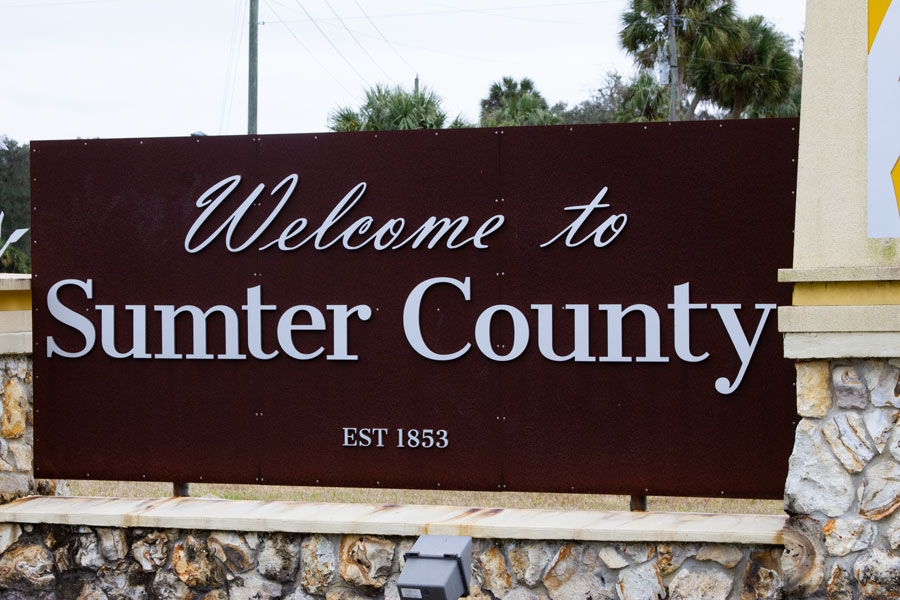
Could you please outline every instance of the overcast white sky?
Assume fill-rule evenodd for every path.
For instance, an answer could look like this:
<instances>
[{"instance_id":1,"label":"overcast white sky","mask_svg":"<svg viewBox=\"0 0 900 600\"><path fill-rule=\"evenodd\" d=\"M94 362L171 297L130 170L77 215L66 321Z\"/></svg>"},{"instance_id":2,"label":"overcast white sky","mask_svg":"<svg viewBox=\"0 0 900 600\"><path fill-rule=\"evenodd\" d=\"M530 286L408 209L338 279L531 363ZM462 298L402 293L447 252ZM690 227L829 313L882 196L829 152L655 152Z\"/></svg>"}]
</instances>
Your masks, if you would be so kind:
<instances>
[{"instance_id":1,"label":"overcast white sky","mask_svg":"<svg viewBox=\"0 0 900 600\"><path fill-rule=\"evenodd\" d=\"M501 76L531 77L551 104L561 100L572 105L586 99L610 69L630 74L633 63L618 46L619 19L628 0L260 0L259 59L259 133L326 131L328 113L339 105L357 106L369 84L397 82L410 87L416 74L443 98L446 112L477 121L480 99ZM201 129L209 135L246 133L248 0L0 0L3 48L0 52L0 134L21 141L83 137L181 136ZM805 21L805 0L736 0L741 15L762 14L797 41Z\"/></svg>"}]
</instances>

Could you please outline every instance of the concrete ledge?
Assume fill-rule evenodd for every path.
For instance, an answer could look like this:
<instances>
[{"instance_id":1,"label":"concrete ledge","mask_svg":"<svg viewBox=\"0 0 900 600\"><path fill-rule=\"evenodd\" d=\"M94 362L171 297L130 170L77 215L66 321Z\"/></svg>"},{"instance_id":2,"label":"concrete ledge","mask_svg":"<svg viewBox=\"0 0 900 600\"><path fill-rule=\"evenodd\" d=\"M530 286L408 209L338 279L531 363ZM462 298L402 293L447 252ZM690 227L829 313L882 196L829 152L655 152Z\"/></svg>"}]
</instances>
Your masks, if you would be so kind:
<instances>
[{"instance_id":1,"label":"concrete ledge","mask_svg":"<svg viewBox=\"0 0 900 600\"><path fill-rule=\"evenodd\" d=\"M869 332L785 333L784 338L784 357L792 359L870 358L897 358L900 354L900 332Z\"/></svg>"},{"instance_id":2,"label":"concrete ledge","mask_svg":"<svg viewBox=\"0 0 900 600\"><path fill-rule=\"evenodd\" d=\"M33 351L32 332L15 332L13 333L0 333L0 354L26 354L31 355Z\"/></svg>"},{"instance_id":3,"label":"concrete ledge","mask_svg":"<svg viewBox=\"0 0 900 600\"><path fill-rule=\"evenodd\" d=\"M801 282L875 281L900 280L900 267L892 266L861 266L859 267L831 267L784 269L778 269L778 281L786 283Z\"/></svg>"},{"instance_id":4,"label":"concrete ledge","mask_svg":"<svg viewBox=\"0 0 900 600\"><path fill-rule=\"evenodd\" d=\"M0 522L64 524L111 527L132 527L251 531L278 531L302 533L359 534L409 536L424 534L459 535L487 538L637 542L698 542L781 545L786 517L774 515L746 515L679 513L648 513L497 509L439 506L311 503L225 500L198 498L131 499L79 497L28 497L0 507Z\"/></svg>"},{"instance_id":5,"label":"concrete ledge","mask_svg":"<svg viewBox=\"0 0 900 600\"><path fill-rule=\"evenodd\" d=\"M12 274L0 273L0 291L31 290L31 274Z\"/></svg>"}]
</instances>

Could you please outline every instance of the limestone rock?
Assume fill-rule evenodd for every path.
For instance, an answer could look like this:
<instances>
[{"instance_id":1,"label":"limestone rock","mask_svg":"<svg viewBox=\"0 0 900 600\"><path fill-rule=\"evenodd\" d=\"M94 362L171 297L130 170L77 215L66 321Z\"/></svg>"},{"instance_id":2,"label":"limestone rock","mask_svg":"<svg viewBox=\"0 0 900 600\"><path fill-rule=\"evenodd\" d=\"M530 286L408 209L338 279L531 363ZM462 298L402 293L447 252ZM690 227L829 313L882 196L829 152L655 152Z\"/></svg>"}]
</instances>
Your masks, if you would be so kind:
<instances>
[{"instance_id":1,"label":"limestone rock","mask_svg":"<svg viewBox=\"0 0 900 600\"><path fill-rule=\"evenodd\" d=\"M397 541L392 566L392 572L397 573L401 572L405 566L405 554L410 552L417 539L414 537L404 537Z\"/></svg>"},{"instance_id":2,"label":"limestone rock","mask_svg":"<svg viewBox=\"0 0 900 600\"><path fill-rule=\"evenodd\" d=\"M339 573L344 580L355 585L379 588L384 586L390 573L394 551L394 545L391 541L373 536L345 535L341 541L339 556Z\"/></svg>"},{"instance_id":3,"label":"limestone rock","mask_svg":"<svg viewBox=\"0 0 900 600\"><path fill-rule=\"evenodd\" d=\"M847 571L839 564L834 564L829 578L826 585L827 600L853 600L854 581L851 573Z\"/></svg>"},{"instance_id":4,"label":"limestone rock","mask_svg":"<svg viewBox=\"0 0 900 600\"><path fill-rule=\"evenodd\" d=\"M540 583L555 553L554 549L547 543L543 542L527 543L518 542L507 545L507 555L509 559L509 564L516 581L523 583L531 589Z\"/></svg>"},{"instance_id":5,"label":"limestone rock","mask_svg":"<svg viewBox=\"0 0 900 600\"><path fill-rule=\"evenodd\" d=\"M829 365L827 361L795 362L797 377L796 381L797 405L797 412L802 417L820 418L825 416L831 407L831 399L829 391Z\"/></svg>"},{"instance_id":6,"label":"limestone rock","mask_svg":"<svg viewBox=\"0 0 900 600\"><path fill-rule=\"evenodd\" d=\"M485 551L478 554L476 558L482 575L483 588L488 589L495 597L503 597L505 593L513 587L513 583L509 571L506 566L503 554L497 546L492 546Z\"/></svg>"},{"instance_id":7,"label":"limestone rock","mask_svg":"<svg viewBox=\"0 0 900 600\"><path fill-rule=\"evenodd\" d=\"M669 600L727 600L733 586L733 581L731 576L717 568L712 568L692 565L684 567L678 571L669 583Z\"/></svg>"},{"instance_id":8,"label":"limestone rock","mask_svg":"<svg viewBox=\"0 0 900 600\"><path fill-rule=\"evenodd\" d=\"M370 597L359 590L343 583L338 583L332 587L326 592L325 597L326 600L370 600Z\"/></svg>"},{"instance_id":9,"label":"limestone rock","mask_svg":"<svg viewBox=\"0 0 900 600\"><path fill-rule=\"evenodd\" d=\"M97 579L100 586L111 600L147 600L148 594L145 585L145 575L141 568L135 563L125 560L99 568L97 575Z\"/></svg>"},{"instance_id":10,"label":"limestone rock","mask_svg":"<svg viewBox=\"0 0 900 600\"><path fill-rule=\"evenodd\" d=\"M204 540L190 534L175 543L172 553L172 568L177 577L189 586L194 587L220 587L224 582L224 574L214 560Z\"/></svg>"},{"instance_id":11,"label":"limestone rock","mask_svg":"<svg viewBox=\"0 0 900 600\"><path fill-rule=\"evenodd\" d=\"M892 431L889 441L888 446L890 454L895 460L900 461L900 427L895 427Z\"/></svg>"},{"instance_id":12,"label":"limestone rock","mask_svg":"<svg viewBox=\"0 0 900 600\"><path fill-rule=\"evenodd\" d=\"M230 573L235 574L246 572L254 567L254 553L242 535L238 533L220 531L210 533L207 539L207 544L213 555L227 568Z\"/></svg>"},{"instance_id":13,"label":"limestone rock","mask_svg":"<svg viewBox=\"0 0 900 600\"><path fill-rule=\"evenodd\" d=\"M785 509L791 514L810 514L816 512L821 512L833 517L842 515L850 508L854 499L854 490L851 476L841 464L832 454L824 440L818 433L814 422L804 418L798 425L792 454L789 461L789 471L785 489Z\"/></svg>"},{"instance_id":14,"label":"limestone rock","mask_svg":"<svg viewBox=\"0 0 900 600\"><path fill-rule=\"evenodd\" d=\"M865 477L860 496L860 515L870 520L879 520L893 513L900 504L900 464L888 461L883 461L872 465L865 471Z\"/></svg>"},{"instance_id":15,"label":"limestone rock","mask_svg":"<svg viewBox=\"0 0 900 600\"><path fill-rule=\"evenodd\" d=\"M17 470L21 472L30 472L33 467L33 443L29 441L13 440L8 443L8 454L15 462Z\"/></svg>"},{"instance_id":16,"label":"limestone rock","mask_svg":"<svg viewBox=\"0 0 900 600\"><path fill-rule=\"evenodd\" d=\"M63 526L57 525L43 525L40 530L39 534L42 542L49 550L54 550L69 532Z\"/></svg>"},{"instance_id":17,"label":"limestone rock","mask_svg":"<svg viewBox=\"0 0 900 600\"><path fill-rule=\"evenodd\" d=\"M661 600L666 597L666 591L661 578L659 570L655 562L645 562L639 566L624 569L620 571L616 587L620 600Z\"/></svg>"},{"instance_id":18,"label":"limestone rock","mask_svg":"<svg viewBox=\"0 0 900 600\"><path fill-rule=\"evenodd\" d=\"M62 573L76 567L73 560L72 555L73 544L67 543L53 551L54 562L58 571Z\"/></svg>"},{"instance_id":19,"label":"limestone rock","mask_svg":"<svg viewBox=\"0 0 900 600\"><path fill-rule=\"evenodd\" d=\"M257 571L264 577L281 582L288 582L293 580L299 564L300 556L300 540L295 534L280 533L268 533L261 536L257 560Z\"/></svg>"},{"instance_id":20,"label":"limestone rock","mask_svg":"<svg viewBox=\"0 0 900 600\"><path fill-rule=\"evenodd\" d=\"M543 582L552 600L567 600L577 598L592 598L592 600L611 600L617 597L613 589L614 582L605 578L602 574L594 575L599 566L596 558L585 552L583 547L575 544L564 544L556 554L547 573L543 578Z\"/></svg>"},{"instance_id":21,"label":"limestone rock","mask_svg":"<svg viewBox=\"0 0 900 600\"><path fill-rule=\"evenodd\" d=\"M620 548L623 554L634 564L640 564L650 560L655 556L656 552L655 545L640 543L622 545Z\"/></svg>"},{"instance_id":22,"label":"limestone rock","mask_svg":"<svg viewBox=\"0 0 900 600\"><path fill-rule=\"evenodd\" d=\"M28 403L25 389L17 379L10 379L6 384L3 391L2 414L0 418L0 436L8 439L19 438L25 433L28 409Z\"/></svg>"},{"instance_id":23,"label":"limestone rock","mask_svg":"<svg viewBox=\"0 0 900 600\"><path fill-rule=\"evenodd\" d=\"M550 599L546 592L540 589L532 589L525 587L517 587L506 594L503 598L503 600L550 600Z\"/></svg>"},{"instance_id":24,"label":"limestone rock","mask_svg":"<svg viewBox=\"0 0 900 600\"><path fill-rule=\"evenodd\" d=\"M900 417L900 412L893 410L888 411L887 410L868 410L863 416L863 419L870 437L874 441L876 449L879 453L883 452L885 447L889 441L892 429Z\"/></svg>"},{"instance_id":25,"label":"limestone rock","mask_svg":"<svg viewBox=\"0 0 900 600\"><path fill-rule=\"evenodd\" d=\"M86 581L83 585L76 599L77 600L109 600L107 595L97 583L92 581Z\"/></svg>"},{"instance_id":26,"label":"limestone rock","mask_svg":"<svg viewBox=\"0 0 900 600\"><path fill-rule=\"evenodd\" d=\"M313 594L323 594L333 579L336 566L335 561L335 548L330 539L324 535L316 534L305 538L301 545L301 564L299 576L299 582L306 591Z\"/></svg>"},{"instance_id":27,"label":"limestone rock","mask_svg":"<svg viewBox=\"0 0 900 600\"><path fill-rule=\"evenodd\" d=\"M53 559L49 551L41 545L26 543L11 546L0 558L0 589L12 589L26 591L52 590L56 583L56 578L54 571Z\"/></svg>"},{"instance_id":28,"label":"limestone rock","mask_svg":"<svg viewBox=\"0 0 900 600\"><path fill-rule=\"evenodd\" d=\"M629 566L628 560L620 554L619 549L615 546L604 546L599 549L597 553L600 560L607 568L614 569L620 569Z\"/></svg>"},{"instance_id":29,"label":"limestone rock","mask_svg":"<svg viewBox=\"0 0 900 600\"><path fill-rule=\"evenodd\" d=\"M836 397L838 407L843 408L855 408L862 409L866 407L868 403L868 388L863 378L857 369L848 365L842 365L840 366L834 366L832 372L832 382Z\"/></svg>"},{"instance_id":30,"label":"limestone rock","mask_svg":"<svg viewBox=\"0 0 900 600\"><path fill-rule=\"evenodd\" d=\"M125 530L118 528L97 528L96 531L99 542L100 551L102 556L106 561L113 562L123 559L127 556L129 548Z\"/></svg>"},{"instance_id":31,"label":"limestone rock","mask_svg":"<svg viewBox=\"0 0 900 600\"><path fill-rule=\"evenodd\" d=\"M308 594L300 587L295 587L288 595L284 596L284 600L315 600L321 596L314 597ZM400 600L395 588L393 595L389 595L387 589L385 595L385 600ZM223 599L227 600L227 598Z\"/></svg>"},{"instance_id":32,"label":"limestone rock","mask_svg":"<svg viewBox=\"0 0 900 600\"><path fill-rule=\"evenodd\" d=\"M81 534L74 538L72 553L72 558L75 565L92 570L97 570L105 564L96 535L93 532L89 533Z\"/></svg>"},{"instance_id":33,"label":"limestone rock","mask_svg":"<svg viewBox=\"0 0 900 600\"><path fill-rule=\"evenodd\" d=\"M697 544L682 544L674 543L672 544L661 544L657 546L657 550L658 554L657 563L661 573L665 576L672 574L680 567L686 559L696 555L699 548Z\"/></svg>"},{"instance_id":34,"label":"limestone rock","mask_svg":"<svg viewBox=\"0 0 900 600\"><path fill-rule=\"evenodd\" d=\"M161 600L186 600L190 594L190 588L171 571L166 568L157 570L150 587L154 595Z\"/></svg>"},{"instance_id":35,"label":"limestone rock","mask_svg":"<svg viewBox=\"0 0 900 600\"><path fill-rule=\"evenodd\" d=\"M900 598L900 557L893 556L879 548L875 548L866 553L856 561L853 568L855 577L859 584L860 592L860 600L886 600Z\"/></svg>"},{"instance_id":36,"label":"limestone rock","mask_svg":"<svg viewBox=\"0 0 900 600\"><path fill-rule=\"evenodd\" d=\"M813 595L822 585L824 578L824 565L825 557L824 534L820 523L811 517L792 516L782 531L785 548L781 558L781 562L785 591L792 597L805 598Z\"/></svg>"},{"instance_id":37,"label":"limestone rock","mask_svg":"<svg viewBox=\"0 0 900 600\"><path fill-rule=\"evenodd\" d=\"M864 422L857 413L848 413L833 418L823 426L822 433L835 455L849 472L854 473L861 472L876 453L875 445L868 440Z\"/></svg>"},{"instance_id":38,"label":"limestone rock","mask_svg":"<svg viewBox=\"0 0 900 600\"><path fill-rule=\"evenodd\" d=\"M869 548L873 543L878 532L875 525L865 520L852 517L832 519L824 527L826 549L829 555L836 556L844 556L849 553Z\"/></svg>"},{"instance_id":39,"label":"limestone rock","mask_svg":"<svg viewBox=\"0 0 900 600\"><path fill-rule=\"evenodd\" d=\"M0 503L10 502L16 499L30 494L32 490L32 480L28 475L19 473L4 473L0 478Z\"/></svg>"},{"instance_id":40,"label":"limestone rock","mask_svg":"<svg viewBox=\"0 0 900 600\"><path fill-rule=\"evenodd\" d=\"M168 554L167 543L168 545L168 538L166 534L162 532L155 532L145 536L133 544L132 549L132 554L134 558L140 565L144 572L150 572L154 571L166 562Z\"/></svg>"},{"instance_id":41,"label":"limestone rock","mask_svg":"<svg viewBox=\"0 0 900 600\"><path fill-rule=\"evenodd\" d=\"M783 581L780 561L782 552L775 550L769 551L751 551L744 572L740 594L737 600L780 600L783 596Z\"/></svg>"},{"instance_id":42,"label":"limestone rock","mask_svg":"<svg viewBox=\"0 0 900 600\"><path fill-rule=\"evenodd\" d=\"M0 523L0 555L4 552L14 543L18 540L22 533L21 527L15 523Z\"/></svg>"},{"instance_id":43,"label":"limestone rock","mask_svg":"<svg viewBox=\"0 0 900 600\"><path fill-rule=\"evenodd\" d=\"M873 406L882 407L888 406L896 408L900 408L900 369L887 363L881 371L877 384L871 390L871 399Z\"/></svg>"},{"instance_id":44,"label":"limestone rock","mask_svg":"<svg viewBox=\"0 0 900 600\"><path fill-rule=\"evenodd\" d=\"M271 600L275 598L280 598L282 593L282 584L263 577L252 572L243 574L231 581L228 585L228 597L232 600Z\"/></svg>"},{"instance_id":45,"label":"limestone rock","mask_svg":"<svg viewBox=\"0 0 900 600\"><path fill-rule=\"evenodd\" d=\"M696 556L697 561L715 561L729 569L734 567L744 558L744 551L734 545L720 544L704 544L700 546Z\"/></svg>"},{"instance_id":46,"label":"limestone rock","mask_svg":"<svg viewBox=\"0 0 900 600\"><path fill-rule=\"evenodd\" d=\"M72 494L67 481L56 479L34 479L35 489L37 494L45 496L71 496Z\"/></svg>"}]
</instances>

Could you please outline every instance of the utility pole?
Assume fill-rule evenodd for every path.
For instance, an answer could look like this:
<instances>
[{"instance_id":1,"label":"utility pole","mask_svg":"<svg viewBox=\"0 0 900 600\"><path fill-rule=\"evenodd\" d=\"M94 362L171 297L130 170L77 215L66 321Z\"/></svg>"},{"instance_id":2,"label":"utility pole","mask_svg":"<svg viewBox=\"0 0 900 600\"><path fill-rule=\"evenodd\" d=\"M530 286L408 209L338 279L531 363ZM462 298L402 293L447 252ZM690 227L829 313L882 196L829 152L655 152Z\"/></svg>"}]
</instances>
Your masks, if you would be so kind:
<instances>
[{"instance_id":1,"label":"utility pole","mask_svg":"<svg viewBox=\"0 0 900 600\"><path fill-rule=\"evenodd\" d=\"M253 135L257 133L257 108L258 84L258 0L250 0L249 31L249 70L248 93L248 134Z\"/></svg>"},{"instance_id":2,"label":"utility pole","mask_svg":"<svg viewBox=\"0 0 900 600\"><path fill-rule=\"evenodd\" d=\"M678 60L676 46L675 28L676 0L670 0L669 4L668 23L669 68L669 76L671 92L669 111L669 121L678 121L679 94L678 85Z\"/></svg>"}]
</instances>

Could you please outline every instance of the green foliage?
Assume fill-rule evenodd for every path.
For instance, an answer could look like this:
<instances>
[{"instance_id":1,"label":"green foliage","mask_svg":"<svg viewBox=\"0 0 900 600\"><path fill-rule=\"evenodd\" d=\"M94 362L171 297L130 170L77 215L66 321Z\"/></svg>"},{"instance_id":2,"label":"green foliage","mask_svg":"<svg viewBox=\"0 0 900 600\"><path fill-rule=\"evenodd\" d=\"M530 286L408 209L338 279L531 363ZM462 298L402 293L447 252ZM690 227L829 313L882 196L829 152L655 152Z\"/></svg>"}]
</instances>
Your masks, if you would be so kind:
<instances>
[{"instance_id":1,"label":"green foliage","mask_svg":"<svg viewBox=\"0 0 900 600\"><path fill-rule=\"evenodd\" d=\"M30 149L28 144L22 145L8 138L2 138L7 150L0 149L0 209L3 213L2 228L0 228L0 248L4 244L9 235L18 229L30 229L13 247L11 244L0 258L0 272L28 273L31 269L31 221L29 166Z\"/></svg>"},{"instance_id":2,"label":"green foliage","mask_svg":"<svg viewBox=\"0 0 900 600\"><path fill-rule=\"evenodd\" d=\"M405 90L399 85L392 88L377 85L367 91L364 102L357 111L347 107L341 107L329 116L329 126L332 130L341 132L354 131L405 130L422 129L438 129L443 127L447 116L441 108L441 98L425 87L410 92Z\"/></svg>"},{"instance_id":3,"label":"green foliage","mask_svg":"<svg viewBox=\"0 0 900 600\"><path fill-rule=\"evenodd\" d=\"M678 66L675 79L680 92L679 97L683 99L685 86L693 87L689 65L712 56L736 52L744 42L744 33L737 23L735 12L734 0L676 0L676 49ZM646 69L652 68L659 60L668 61L668 0L629 0L629 7L621 17L622 28L619 34L621 46L634 57L637 64Z\"/></svg>"},{"instance_id":4,"label":"green foliage","mask_svg":"<svg viewBox=\"0 0 900 600\"><path fill-rule=\"evenodd\" d=\"M609 72L602 87L595 91L590 99L582 102L571 109L567 108L565 104L557 104L552 110L562 123L570 124L612 123L654 121L667 119L669 96L668 87L658 85L646 70L626 82L617 72Z\"/></svg>"},{"instance_id":5,"label":"green foliage","mask_svg":"<svg viewBox=\"0 0 900 600\"><path fill-rule=\"evenodd\" d=\"M730 111L730 118L740 118L746 108L753 107L756 114L799 113L798 61L790 53L791 42L785 35L779 32L760 15L737 21L745 32L745 41L737 53L718 53L710 60L693 62L689 68L691 78L699 95L709 98L718 105ZM784 105L789 102L796 103L793 107ZM793 98L795 86L797 98Z\"/></svg>"},{"instance_id":6,"label":"green foliage","mask_svg":"<svg viewBox=\"0 0 900 600\"><path fill-rule=\"evenodd\" d=\"M549 108L547 102L537 89L531 79L525 77L518 83L511 77L505 77L499 82L494 82L489 91L488 97L481 100L481 109L480 126L485 127L538 125L549 125L559 123L559 118Z\"/></svg>"}]
</instances>

